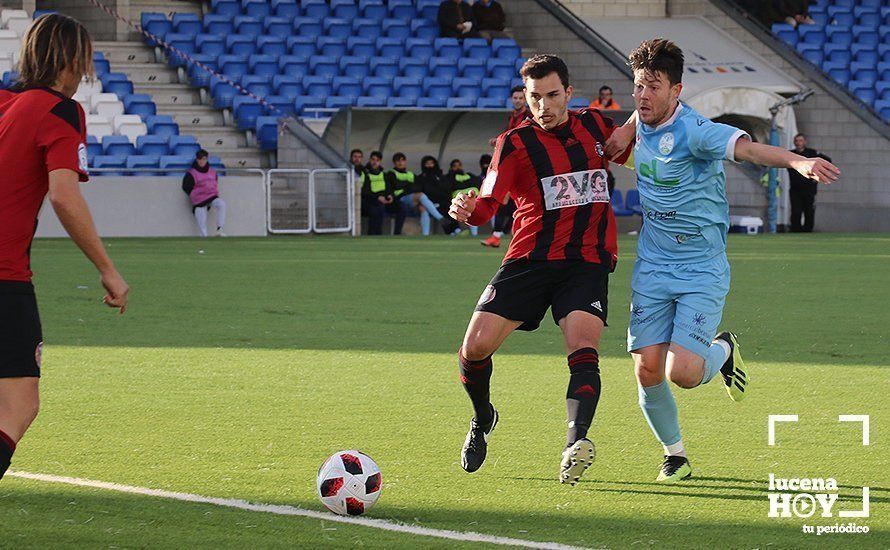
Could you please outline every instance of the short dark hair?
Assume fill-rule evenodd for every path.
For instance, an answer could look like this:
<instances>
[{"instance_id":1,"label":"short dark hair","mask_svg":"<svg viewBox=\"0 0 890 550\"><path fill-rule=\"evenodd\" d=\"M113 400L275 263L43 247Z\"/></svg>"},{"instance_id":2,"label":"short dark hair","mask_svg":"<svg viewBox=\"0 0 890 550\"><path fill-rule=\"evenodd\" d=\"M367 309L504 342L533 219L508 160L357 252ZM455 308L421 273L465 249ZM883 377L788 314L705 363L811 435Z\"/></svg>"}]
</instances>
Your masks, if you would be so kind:
<instances>
[{"instance_id":1,"label":"short dark hair","mask_svg":"<svg viewBox=\"0 0 890 550\"><path fill-rule=\"evenodd\" d=\"M453 159L449 164L449 166L453 166L456 163L460 163L462 166L462 161L459 159Z\"/></svg>"},{"instance_id":2,"label":"short dark hair","mask_svg":"<svg viewBox=\"0 0 890 550\"><path fill-rule=\"evenodd\" d=\"M511 97L514 93L519 92L524 92L524 86L516 85L518 86L514 86L511 90L510 93Z\"/></svg>"},{"instance_id":3,"label":"short dark hair","mask_svg":"<svg viewBox=\"0 0 890 550\"><path fill-rule=\"evenodd\" d=\"M485 154L481 155L480 160L479 159L480 166L484 164L490 164L492 160L492 155L488 154Z\"/></svg>"},{"instance_id":4,"label":"short dark hair","mask_svg":"<svg viewBox=\"0 0 890 550\"><path fill-rule=\"evenodd\" d=\"M355 148L357 149L352 149L350 152L350 157L351 157L356 153L362 154L363 156L363 151L360 149Z\"/></svg>"},{"instance_id":5,"label":"short dark hair","mask_svg":"<svg viewBox=\"0 0 890 550\"><path fill-rule=\"evenodd\" d=\"M663 38L657 38L643 42L629 55L629 65L633 71L641 70L653 73L664 73L671 85L681 83L684 63L684 56L682 51L675 43Z\"/></svg>"},{"instance_id":6,"label":"short dark hair","mask_svg":"<svg viewBox=\"0 0 890 550\"><path fill-rule=\"evenodd\" d=\"M600 93L607 90L611 92L613 91L611 87L607 85L604 85L600 87L599 92Z\"/></svg>"},{"instance_id":7,"label":"short dark hair","mask_svg":"<svg viewBox=\"0 0 890 550\"><path fill-rule=\"evenodd\" d=\"M377 157L378 159L382 160L383 157L381 152L375 150L370 153L369 158Z\"/></svg>"},{"instance_id":8,"label":"short dark hair","mask_svg":"<svg viewBox=\"0 0 890 550\"><path fill-rule=\"evenodd\" d=\"M806 139L806 137L803 133L799 133L795 135L793 139L796 139L797 137L801 137L805 139Z\"/></svg>"},{"instance_id":9,"label":"short dark hair","mask_svg":"<svg viewBox=\"0 0 890 550\"><path fill-rule=\"evenodd\" d=\"M209 152L203 149L199 149L199 150L196 154L196 159L206 158L209 157Z\"/></svg>"},{"instance_id":10,"label":"short dark hair","mask_svg":"<svg viewBox=\"0 0 890 550\"><path fill-rule=\"evenodd\" d=\"M392 160L393 163L397 162L401 160L406 160L406 156L404 153L398 152L393 155Z\"/></svg>"},{"instance_id":11,"label":"short dark hair","mask_svg":"<svg viewBox=\"0 0 890 550\"><path fill-rule=\"evenodd\" d=\"M550 54L540 54L530 58L525 62L520 70L520 74L524 81L527 79L541 79L554 72L558 75L562 84L566 89L569 85L569 74L568 69L565 63L560 57Z\"/></svg>"}]
</instances>

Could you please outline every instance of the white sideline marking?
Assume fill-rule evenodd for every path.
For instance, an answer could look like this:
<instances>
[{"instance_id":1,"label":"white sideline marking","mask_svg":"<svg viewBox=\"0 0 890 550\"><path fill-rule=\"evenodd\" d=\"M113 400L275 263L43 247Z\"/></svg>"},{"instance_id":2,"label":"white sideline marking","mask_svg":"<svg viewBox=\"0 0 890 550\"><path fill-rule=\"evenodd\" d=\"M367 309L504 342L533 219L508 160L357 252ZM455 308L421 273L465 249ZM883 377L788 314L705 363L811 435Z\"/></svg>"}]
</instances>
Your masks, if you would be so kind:
<instances>
[{"instance_id":1,"label":"white sideline marking","mask_svg":"<svg viewBox=\"0 0 890 550\"><path fill-rule=\"evenodd\" d=\"M5 475L25 479L87 487L195 503L210 504L243 510L289 516L297 516L374 528L388 531L460 541L474 542L542 549L565 550L580 550L580 548L553 542L539 542L484 534L473 532L463 532L429 528L378 519L342 516L285 505L258 504L238 499L228 499L139 487L85 479L17 471L10 471Z\"/></svg>"}]
</instances>

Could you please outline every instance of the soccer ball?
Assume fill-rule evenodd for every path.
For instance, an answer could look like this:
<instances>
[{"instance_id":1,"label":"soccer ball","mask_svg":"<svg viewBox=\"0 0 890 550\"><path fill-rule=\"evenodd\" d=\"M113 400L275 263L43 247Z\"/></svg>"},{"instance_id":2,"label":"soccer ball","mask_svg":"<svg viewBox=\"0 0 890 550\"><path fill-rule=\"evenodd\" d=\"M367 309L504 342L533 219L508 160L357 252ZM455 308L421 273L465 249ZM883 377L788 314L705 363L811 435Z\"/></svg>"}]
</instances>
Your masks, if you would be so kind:
<instances>
[{"instance_id":1,"label":"soccer ball","mask_svg":"<svg viewBox=\"0 0 890 550\"><path fill-rule=\"evenodd\" d=\"M317 484L318 494L321 501L330 511L340 515L360 515L369 510L379 498L382 486L382 479L380 469L370 457L356 450L348 450L335 453L325 461L318 471Z\"/></svg>"}]
</instances>

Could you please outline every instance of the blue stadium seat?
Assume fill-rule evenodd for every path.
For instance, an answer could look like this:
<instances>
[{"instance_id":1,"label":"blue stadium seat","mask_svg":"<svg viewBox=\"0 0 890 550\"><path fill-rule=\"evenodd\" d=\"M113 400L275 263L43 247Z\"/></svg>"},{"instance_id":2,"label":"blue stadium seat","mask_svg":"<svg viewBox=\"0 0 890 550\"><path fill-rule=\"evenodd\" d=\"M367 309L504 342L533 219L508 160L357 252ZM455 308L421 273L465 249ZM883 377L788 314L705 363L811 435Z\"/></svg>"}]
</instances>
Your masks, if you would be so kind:
<instances>
[{"instance_id":1,"label":"blue stadium seat","mask_svg":"<svg viewBox=\"0 0 890 550\"><path fill-rule=\"evenodd\" d=\"M271 0L270 5L275 15L279 17L286 17L291 19L300 15L301 12L299 3L295 0Z\"/></svg>"},{"instance_id":2,"label":"blue stadium seat","mask_svg":"<svg viewBox=\"0 0 890 550\"><path fill-rule=\"evenodd\" d=\"M400 19L384 19L382 25L382 32L386 37L398 39L403 42L412 36L408 23Z\"/></svg>"},{"instance_id":3,"label":"blue stadium seat","mask_svg":"<svg viewBox=\"0 0 890 550\"><path fill-rule=\"evenodd\" d=\"M590 100L582 96L574 96L570 101L568 105L570 109L574 109L578 110L586 108L591 104Z\"/></svg>"},{"instance_id":4,"label":"blue stadium seat","mask_svg":"<svg viewBox=\"0 0 890 550\"><path fill-rule=\"evenodd\" d=\"M423 82L421 78L403 77L398 77L393 80L393 91L399 96L397 97L419 99L423 94Z\"/></svg>"},{"instance_id":5,"label":"blue stadium seat","mask_svg":"<svg viewBox=\"0 0 890 550\"><path fill-rule=\"evenodd\" d=\"M854 48L853 52L855 61L870 64L871 66L875 66L879 63L879 58L877 50L873 48L865 49L856 49Z\"/></svg>"},{"instance_id":6,"label":"blue stadium seat","mask_svg":"<svg viewBox=\"0 0 890 550\"><path fill-rule=\"evenodd\" d=\"M156 106L149 94L130 94L122 99L127 114L136 114L141 116L144 121L149 116L157 114Z\"/></svg>"},{"instance_id":7,"label":"blue stadium seat","mask_svg":"<svg viewBox=\"0 0 890 550\"><path fill-rule=\"evenodd\" d=\"M273 17L266 17L263 21L265 35L273 36L285 39L293 35L293 24L291 18L271 16Z\"/></svg>"},{"instance_id":8,"label":"blue stadium seat","mask_svg":"<svg viewBox=\"0 0 890 550\"><path fill-rule=\"evenodd\" d=\"M273 94L273 87L270 78L266 75L245 75L240 82L241 86L251 93L259 97L265 97ZM276 66L275 75L277 75L277 64Z\"/></svg>"},{"instance_id":9,"label":"blue stadium seat","mask_svg":"<svg viewBox=\"0 0 890 550\"><path fill-rule=\"evenodd\" d=\"M331 77L339 75L339 65L336 57L328 56L316 56L310 59L309 64L310 72L316 76L324 76Z\"/></svg>"},{"instance_id":10,"label":"blue stadium seat","mask_svg":"<svg viewBox=\"0 0 890 550\"><path fill-rule=\"evenodd\" d=\"M213 14L204 15L203 23L204 27L204 32L208 34L213 34L221 37L225 37L234 33L234 25L230 16Z\"/></svg>"},{"instance_id":11,"label":"blue stadium seat","mask_svg":"<svg viewBox=\"0 0 890 550\"><path fill-rule=\"evenodd\" d=\"M439 36L440 30L438 26L435 22L435 20L417 19L411 21L410 26L413 37L430 40L433 40Z\"/></svg>"},{"instance_id":12,"label":"blue stadium seat","mask_svg":"<svg viewBox=\"0 0 890 550\"><path fill-rule=\"evenodd\" d=\"M316 54L316 38L310 37L296 36L298 37L291 37L287 39L287 49L291 55L300 56L306 59L308 64L308 59Z\"/></svg>"},{"instance_id":13,"label":"blue stadium seat","mask_svg":"<svg viewBox=\"0 0 890 550\"><path fill-rule=\"evenodd\" d=\"M234 34L226 37L226 47L229 55L249 56L256 52L256 37L239 34Z\"/></svg>"},{"instance_id":14,"label":"blue stadium seat","mask_svg":"<svg viewBox=\"0 0 890 550\"><path fill-rule=\"evenodd\" d=\"M844 63L825 61L822 65L823 71L827 73L830 78L843 85L846 85L850 78L850 73L849 66Z\"/></svg>"},{"instance_id":15,"label":"blue stadium seat","mask_svg":"<svg viewBox=\"0 0 890 550\"><path fill-rule=\"evenodd\" d=\"M292 101L298 96L303 94L302 78L282 75L278 75L272 78L272 85L275 95L288 97Z\"/></svg>"},{"instance_id":16,"label":"blue stadium seat","mask_svg":"<svg viewBox=\"0 0 890 550\"><path fill-rule=\"evenodd\" d=\"M305 95L318 97L322 98L332 94L333 90L332 77L328 76L309 76L304 78L302 83Z\"/></svg>"},{"instance_id":17,"label":"blue stadium seat","mask_svg":"<svg viewBox=\"0 0 890 550\"><path fill-rule=\"evenodd\" d=\"M452 79L458 77L459 72L453 58L434 57L430 59L430 68L433 76Z\"/></svg>"},{"instance_id":18,"label":"blue stadium seat","mask_svg":"<svg viewBox=\"0 0 890 550\"><path fill-rule=\"evenodd\" d=\"M422 97L417 100L417 107L422 108L429 108L444 109L447 104L447 98L439 97Z\"/></svg>"},{"instance_id":19,"label":"blue stadium seat","mask_svg":"<svg viewBox=\"0 0 890 550\"><path fill-rule=\"evenodd\" d=\"M318 39L318 51L319 55L339 58L345 56L347 52L346 40L340 37L322 37Z\"/></svg>"},{"instance_id":20,"label":"blue stadium seat","mask_svg":"<svg viewBox=\"0 0 890 550\"><path fill-rule=\"evenodd\" d=\"M112 72L101 75L99 79L102 82L103 92L114 93L120 98L133 93L133 85L124 73L116 73Z\"/></svg>"},{"instance_id":21,"label":"blue stadium seat","mask_svg":"<svg viewBox=\"0 0 890 550\"><path fill-rule=\"evenodd\" d=\"M512 60L509 60L497 58L493 58L488 60L486 64L487 74L490 78L510 79L514 78L517 74L514 69L514 64Z\"/></svg>"},{"instance_id":22,"label":"blue stadium seat","mask_svg":"<svg viewBox=\"0 0 890 550\"><path fill-rule=\"evenodd\" d=\"M821 47L826 41L826 34L824 28L813 25L798 25L798 31L800 38L799 43L802 42L810 44L816 44Z\"/></svg>"},{"instance_id":23,"label":"blue stadium seat","mask_svg":"<svg viewBox=\"0 0 890 550\"><path fill-rule=\"evenodd\" d=\"M345 40L352 35L352 24L348 19L332 18L326 18L323 23L323 28L326 35L333 37L340 37Z\"/></svg>"},{"instance_id":24,"label":"blue stadium seat","mask_svg":"<svg viewBox=\"0 0 890 550\"><path fill-rule=\"evenodd\" d=\"M147 168L158 168L159 164L159 157L152 155L132 155L127 157L126 166L132 175L141 176L148 176L157 175L156 172L143 170Z\"/></svg>"},{"instance_id":25,"label":"blue stadium seat","mask_svg":"<svg viewBox=\"0 0 890 550\"><path fill-rule=\"evenodd\" d=\"M429 98L433 98L445 100L452 97L452 89L451 78L432 77L424 80L423 83L425 96Z\"/></svg>"},{"instance_id":26,"label":"blue stadium seat","mask_svg":"<svg viewBox=\"0 0 890 550\"><path fill-rule=\"evenodd\" d=\"M424 59L409 57L404 57L399 60L400 74L405 77L423 78L427 76L428 72L428 64Z\"/></svg>"},{"instance_id":27,"label":"blue stadium seat","mask_svg":"<svg viewBox=\"0 0 890 550\"><path fill-rule=\"evenodd\" d=\"M453 97L471 99L473 106L481 95L480 90L480 79L462 77L453 79L452 83Z\"/></svg>"},{"instance_id":28,"label":"blue stadium seat","mask_svg":"<svg viewBox=\"0 0 890 550\"><path fill-rule=\"evenodd\" d=\"M385 4L380 0L359 0L359 7L363 18L382 20L388 16L388 10Z\"/></svg>"},{"instance_id":29,"label":"blue stadium seat","mask_svg":"<svg viewBox=\"0 0 890 550\"><path fill-rule=\"evenodd\" d=\"M475 107L478 98L460 97L452 97L447 100L446 105L447 109L470 109Z\"/></svg>"},{"instance_id":30,"label":"blue stadium seat","mask_svg":"<svg viewBox=\"0 0 890 550\"><path fill-rule=\"evenodd\" d=\"M521 56L521 49L515 41L511 38L497 38L492 40L492 50L495 57L506 59L514 59Z\"/></svg>"},{"instance_id":31,"label":"blue stadium seat","mask_svg":"<svg viewBox=\"0 0 890 550\"><path fill-rule=\"evenodd\" d=\"M143 155L157 155L155 156L167 155L169 151L168 138L163 136L149 135L137 136L136 147L138 154Z\"/></svg>"},{"instance_id":32,"label":"blue stadium seat","mask_svg":"<svg viewBox=\"0 0 890 550\"><path fill-rule=\"evenodd\" d=\"M95 52L93 58L94 69L97 76L110 72L110 64L108 60L106 60L101 52Z\"/></svg>"},{"instance_id":33,"label":"blue stadium seat","mask_svg":"<svg viewBox=\"0 0 890 550\"><path fill-rule=\"evenodd\" d=\"M428 60L434 56L435 52L432 41L424 39L410 38L405 43L405 50L410 57Z\"/></svg>"},{"instance_id":34,"label":"blue stadium seat","mask_svg":"<svg viewBox=\"0 0 890 550\"><path fill-rule=\"evenodd\" d=\"M381 35L382 31L382 21L377 19L363 18L356 18L352 20L352 33L353 37L377 37Z\"/></svg>"},{"instance_id":35,"label":"blue stadium seat","mask_svg":"<svg viewBox=\"0 0 890 550\"><path fill-rule=\"evenodd\" d=\"M492 52L491 48L486 40L482 38L467 38L463 40L463 55L468 57L477 58L484 60L492 56Z\"/></svg>"},{"instance_id":36,"label":"blue stadium seat","mask_svg":"<svg viewBox=\"0 0 890 550\"><path fill-rule=\"evenodd\" d=\"M419 0L418 5L418 10L422 19L432 21L436 21L440 2L437 0Z\"/></svg>"},{"instance_id":37,"label":"blue stadium seat","mask_svg":"<svg viewBox=\"0 0 890 550\"><path fill-rule=\"evenodd\" d=\"M404 41L396 38L381 37L376 40L377 56L383 57L398 58L404 55Z\"/></svg>"},{"instance_id":38,"label":"blue stadium seat","mask_svg":"<svg viewBox=\"0 0 890 550\"><path fill-rule=\"evenodd\" d=\"M219 57L218 61L220 69L220 72L232 80L237 82L240 81L241 77L248 73L248 58L244 55L225 55Z\"/></svg>"},{"instance_id":39,"label":"blue stadium seat","mask_svg":"<svg viewBox=\"0 0 890 550\"><path fill-rule=\"evenodd\" d=\"M365 37L351 37L347 39L347 48L351 56L373 57L376 56L376 47L374 39Z\"/></svg>"},{"instance_id":40,"label":"blue stadium seat","mask_svg":"<svg viewBox=\"0 0 890 550\"><path fill-rule=\"evenodd\" d=\"M890 80L886 80L884 81L880 81L875 85L875 89L877 97L876 100L890 100Z\"/></svg>"},{"instance_id":41,"label":"blue stadium seat","mask_svg":"<svg viewBox=\"0 0 890 550\"><path fill-rule=\"evenodd\" d=\"M838 63L844 63L848 64L852 62L852 54L850 49L848 46L826 43L823 49L824 57L822 58L826 61Z\"/></svg>"},{"instance_id":42,"label":"blue stadium seat","mask_svg":"<svg viewBox=\"0 0 890 550\"><path fill-rule=\"evenodd\" d=\"M211 3L212 12L215 14L229 17L233 17L238 15L242 12L239 0L213 0Z\"/></svg>"},{"instance_id":43,"label":"blue stadium seat","mask_svg":"<svg viewBox=\"0 0 890 550\"><path fill-rule=\"evenodd\" d=\"M340 74L347 77L364 78L370 74L370 70L368 65L369 61L369 57L355 56L345 56L340 58Z\"/></svg>"},{"instance_id":44,"label":"blue stadium seat","mask_svg":"<svg viewBox=\"0 0 890 550\"><path fill-rule=\"evenodd\" d=\"M174 13L172 17L172 23L176 33L194 36L202 32L202 24L201 20L197 14L189 13Z\"/></svg>"},{"instance_id":45,"label":"blue stadium seat","mask_svg":"<svg viewBox=\"0 0 890 550\"><path fill-rule=\"evenodd\" d=\"M260 102L253 98L243 95L241 95L234 98L232 104L232 110L238 129L244 131L255 128L256 118L265 114L265 108Z\"/></svg>"},{"instance_id":46,"label":"blue stadium seat","mask_svg":"<svg viewBox=\"0 0 890 550\"><path fill-rule=\"evenodd\" d=\"M835 26L846 27L848 28L854 24L855 20L852 12L848 11L839 11L834 13L834 15L829 14L828 18L830 25L828 26Z\"/></svg>"},{"instance_id":47,"label":"blue stadium seat","mask_svg":"<svg viewBox=\"0 0 890 550\"><path fill-rule=\"evenodd\" d=\"M102 154L107 155L126 156L135 154L136 149L127 136L108 135L103 137L101 142L102 146Z\"/></svg>"},{"instance_id":48,"label":"blue stadium seat","mask_svg":"<svg viewBox=\"0 0 890 550\"><path fill-rule=\"evenodd\" d=\"M856 20L856 24L874 29L880 25L882 21L881 17L877 9L864 6L859 6L854 9L854 16Z\"/></svg>"},{"instance_id":49,"label":"blue stadium seat","mask_svg":"<svg viewBox=\"0 0 890 550\"><path fill-rule=\"evenodd\" d=\"M458 60L458 66L461 76L471 78L481 79L485 77L487 73L486 63L484 59L478 59L464 57Z\"/></svg>"},{"instance_id":50,"label":"blue stadium seat","mask_svg":"<svg viewBox=\"0 0 890 550\"><path fill-rule=\"evenodd\" d=\"M852 33L848 27L842 27L833 25L829 25L826 29L826 36L829 42L835 44L848 46L852 45L853 37Z\"/></svg>"},{"instance_id":51,"label":"blue stadium seat","mask_svg":"<svg viewBox=\"0 0 890 550\"><path fill-rule=\"evenodd\" d=\"M309 73L308 60L304 56L288 55L279 58L279 74L296 77L301 77Z\"/></svg>"},{"instance_id":52,"label":"blue stadium seat","mask_svg":"<svg viewBox=\"0 0 890 550\"><path fill-rule=\"evenodd\" d=\"M880 44L878 47L878 51L879 57L881 62L890 62L890 39L888 39L888 44ZM889 32L886 36L890 36Z\"/></svg>"},{"instance_id":53,"label":"blue stadium seat","mask_svg":"<svg viewBox=\"0 0 890 550\"><path fill-rule=\"evenodd\" d=\"M510 96L510 90L511 88L509 79L502 79L486 78L482 80L482 85L483 95L488 98L494 98L498 100L499 106L503 105L503 100Z\"/></svg>"},{"instance_id":54,"label":"blue stadium seat","mask_svg":"<svg viewBox=\"0 0 890 550\"><path fill-rule=\"evenodd\" d=\"M857 44L865 46L870 46L876 48L881 41L878 32L877 28L866 27L862 26L852 26L853 41Z\"/></svg>"},{"instance_id":55,"label":"blue stadium seat","mask_svg":"<svg viewBox=\"0 0 890 550\"><path fill-rule=\"evenodd\" d=\"M165 15L161 13L143 12L141 16L141 26L143 30L157 37L162 39L168 34L173 32L173 24ZM158 45L156 41L146 37L146 43L151 46Z\"/></svg>"},{"instance_id":56,"label":"blue stadium seat","mask_svg":"<svg viewBox=\"0 0 890 550\"><path fill-rule=\"evenodd\" d=\"M4 88L8 88L12 86L17 79L19 73L16 71L6 71L3 73L2 86Z\"/></svg>"},{"instance_id":57,"label":"blue stadium seat","mask_svg":"<svg viewBox=\"0 0 890 550\"><path fill-rule=\"evenodd\" d=\"M101 155L103 151L101 144L95 136L88 135L86 145L87 149L88 163L91 167L93 164L92 160L96 155Z\"/></svg>"},{"instance_id":58,"label":"blue stadium seat","mask_svg":"<svg viewBox=\"0 0 890 550\"><path fill-rule=\"evenodd\" d=\"M190 55L196 53L195 43L195 36L176 33L168 33L165 38L166 43L171 47L185 54ZM168 64L172 67L177 67L184 66L186 62L185 59L173 51L168 49L166 53L168 57Z\"/></svg>"},{"instance_id":59,"label":"blue stadium seat","mask_svg":"<svg viewBox=\"0 0 890 550\"><path fill-rule=\"evenodd\" d=\"M332 109L339 109L353 105L354 101L354 98L344 97L332 96L326 98L325 103L325 108Z\"/></svg>"},{"instance_id":60,"label":"blue stadium seat","mask_svg":"<svg viewBox=\"0 0 890 550\"><path fill-rule=\"evenodd\" d=\"M293 23L295 32L301 37L317 37L323 34L322 24L320 19L309 17L295 17Z\"/></svg>"},{"instance_id":61,"label":"blue stadium seat","mask_svg":"<svg viewBox=\"0 0 890 550\"><path fill-rule=\"evenodd\" d=\"M415 107L417 103L416 98L406 97L391 97L387 99L386 107L391 108L406 108Z\"/></svg>"},{"instance_id":62,"label":"blue stadium seat","mask_svg":"<svg viewBox=\"0 0 890 550\"><path fill-rule=\"evenodd\" d=\"M214 34L204 33L196 35L195 39L195 49L202 54L219 56L226 53L226 46L222 37Z\"/></svg>"},{"instance_id":63,"label":"blue stadium seat","mask_svg":"<svg viewBox=\"0 0 890 550\"><path fill-rule=\"evenodd\" d=\"M476 105L477 108L486 109L500 109L504 108L504 103L502 98L488 97L480 97Z\"/></svg>"},{"instance_id":64,"label":"blue stadium seat","mask_svg":"<svg viewBox=\"0 0 890 550\"><path fill-rule=\"evenodd\" d=\"M796 48L799 53L807 60L815 65L820 66L824 59L823 48L821 44L812 44L803 42L799 42Z\"/></svg>"},{"instance_id":65,"label":"blue stadium seat","mask_svg":"<svg viewBox=\"0 0 890 550\"><path fill-rule=\"evenodd\" d=\"M173 170L180 170L185 171L192 167L194 160L194 156L176 155L161 155L159 159L158 167L161 169L166 169L166 171L162 172L165 175L172 175Z\"/></svg>"},{"instance_id":66,"label":"blue stadium seat","mask_svg":"<svg viewBox=\"0 0 890 550\"><path fill-rule=\"evenodd\" d=\"M861 101L869 105L871 105L877 98L877 94L873 84L868 84L870 83L854 80L850 80L847 85L851 92Z\"/></svg>"},{"instance_id":67,"label":"blue stadium seat","mask_svg":"<svg viewBox=\"0 0 890 550\"><path fill-rule=\"evenodd\" d=\"M333 17L345 19L353 19L359 16L359 7L354 0L330 0L330 7Z\"/></svg>"},{"instance_id":68,"label":"blue stadium seat","mask_svg":"<svg viewBox=\"0 0 890 550\"><path fill-rule=\"evenodd\" d=\"M614 189L611 194L610 201L613 213L616 217L632 216L633 212L625 208L622 192L618 189Z\"/></svg>"},{"instance_id":69,"label":"blue stadium seat","mask_svg":"<svg viewBox=\"0 0 890 550\"><path fill-rule=\"evenodd\" d=\"M217 171L218 175L222 176L226 176L225 169L225 165L222 163L221 158L215 155L211 155L209 158L209 164Z\"/></svg>"},{"instance_id":70,"label":"blue stadium seat","mask_svg":"<svg viewBox=\"0 0 890 550\"><path fill-rule=\"evenodd\" d=\"M118 156L98 155L93 158L93 163L92 167L98 169L125 168L126 166L127 160L125 156ZM126 171L120 170L121 171L97 172L96 175L103 176L121 176L126 175Z\"/></svg>"},{"instance_id":71,"label":"blue stadium seat","mask_svg":"<svg viewBox=\"0 0 890 550\"><path fill-rule=\"evenodd\" d=\"M875 66L874 66L859 62L855 62L850 65L851 74L853 79L861 83L865 83L869 86L873 87L879 78L879 74Z\"/></svg>"},{"instance_id":72,"label":"blue stadium seat","mask_svg":"<svg viewBox=\"0 0 890 550\"><path fill-rule=\"evenodd\" d=\"M360 107L385 107L387 98L378 96L372 97L363 96L358 98L356 105Z\"/></svg>"},{"instance_id":73,"label":"blue stadium seat","mask_svg":"<svg viewBox=\"0 0 890 550\"><path fill-rule=\"evenodd\" d=\"M272 13L271 6L267 0L242 0L242 13L248 16L260 19L270 16Z\"/></svg>"},{"instance_id":74,"label":"blue stadium seat","mask_svg":"<svg viewBox=\"0 0 890 550\"><path fill-rule=\"evenodd\" d=\"M278 62L277 56L258 54L250 56L248 62L250 73L254 75L267 77L269 80L273 76L279 73Z\"/></svg>"},{"instance_id":75,"label":"blue stadium seat","mask_svg":"<svg viewBox=\"0 0 890 550\"><path fill-rule=\"evenodd\" d=\"M886 120L890 120L890 100L883 100L879 99L874 102L874 109Z\"/></svg>"},{"instance_id":76,"label":"blue stadium seat","mask_svg":"<svg viewBox=\"0 0 890 550\"><path fill-rule=\"evenodd\" d=\"M294 103L295 111L298 115L302 115L306 113L306 111L313 111L324 107L324 97L306 96L299 96Z\"/></svg>"},{"instance_id":77,"label":"blue stadium seat","mask_svg":"<svg viewBox=\"0 0 890 550\"><path fill-rule=\"evenodd\" d=\"M193 62L189 63L187 70L191 84L195 87L208 87L210 82L211 73L199 66L194 62L199 62L206 66L213 71L218 71L218 56L202 54L196 54L192 56Z\"/></svg>"},{"instance_id":78,"label":"blue stadium seat","mask_svg":"<svg viewBox=\"0 0 890 550\"><path fill-rule=\"evenodd\" d=\"M417 18L418 14L413 4L410 0L404 1L390 0L390 10L389 14L390 18L402 20L407 23L409 23Z\"/></svg>"},{"instance_id":79,"label":"blue stadium seat","mask_svg":"<svg viewBox=\"0 0 890 550\"><path fill-rule=\"evenodd\" d=\"M273 150L277 149L278 139L278 117L270 117L265 116L258 117L255 128L257 139L261 149L266 150Z\"/></svg>"},{"instance_id":80,"label":"blue stadium seat","mask_svg":"<svg viewBox=\"0 0 890 550\"><path fill-rule=\"evenodd\" d=\"M876 69L879 75L879 80L884 81L890 81L890 61L882 61L876 64Z\"/></svg>"},{"instance_id":81,"label":"blue stadium seat","mask_svg":"<svg viewBox=\"0 0 890 550\"><path fill-rule=\"evenodd\" d=\"M167 136L167 137L179 134L179 126L169 115L154 115L146 118L145 122L149 134L160 136Z\"/></svg>"},{"instance_id":82,"label":"blue stadium seat","mask_svg":"<svg viewBox=\"0 0 890 550\"><path fill-rule=\"evenodd\" d=\"M193 159L197 153L200 147L195 137L190 135L172 135L168 138L169 148L169 152L174 155L181 156L187 156Z\"/></svg>"},{"instance_id":83,"label":"blue stadium seat","mask_svg":"<svg viewBox=\"0 0 890 550\"><path fill-rule=\"evenodd\" d=\"M263 24L261 20L253 17L245 16L235 16L234 21L235 29L238 34L249 36L255 39L259 35L263 34Z\"/></svg>"},{"instance_id":84,"label":"blue stadium seat","mask_svg":"<svg viewBox=\"0 0 890 550\"><path fill-rule=\"evenodd\" d=\"M462 51L460 44L456 38L436 38L434 41L434 45L437 57L443 57L457 59L461 57Z\"/></svg>"},{"instance_id":85,"label":"blue stadium seat","mask_svg":"<svg viewBox=\"0 0 890 550\"><path fill-rule=\"evenodd\" d=\"M393 94L392 85L392 78L384 77L369 77L364 80L364 95L370 97L380 97L385 98Z\"/></svg>"},{"instance_id":86,"label":"blue stadium seat","mask_svg":"<svg viewBox=\"0 0 890 550\"><path fill-rule=\"evenodd\" d=\"M348 77L344 77L335 77L332 82L334 93L337 96L353 98L354 99L360 97L363 93L362 81L358 78Z\"/></svg>"},{"instance_id":87,"label":"blue stadium seat","mask_svg":"<svg viewBox=\"0 0 890 550\"><path fill-rule=\"evenodd\" d=\"M370 63L370 67L371 71L374 76L387 77L393 78L399 75L399 70L397 62L395 58L387 57L372 57Z\"/></svg>"},{"instance_id":88,"label":"blue stadium seat","mask_svg":"<svg viewBox=\"0 0 890 550\"><path fill-rule=\"evenodd\" d=\"M278 57L289 54L284 38L276 36L264 35L257 38L257 48L260 54L273 55Z\"/></svg>"},{"instance_id":89,"label":"blue stadium seat","mask_svg":"<svg viewBox=\"0 0 890 550\"><path fill-rule=\"evenodd\" d=\"M241 93L233 86L215 76L212 76L210 80L209 87L211 92L212 102L214 106L221 109L224 108L231 108L233 98Z\"/></svg>"},{"instance_id":90,"label":"blue stadium seat","mask_svg":"<svg viewBox=\"0 0 890 550\"><path fill-rule=\"evenodd\" d=\"M793 46L798 42L799 38L798 32L792 25L784 23L774 23L771 29L774 35L785 42Z\"/></svg>"},{"instance_id":91,"label":"blue stadium seat","mask_svg":"<svg viewBox=\"0 0 890 550\"><path fill-rule=\"evenodd\" d=\"M321 20L329 17L330 13L328 4L323 0L303 0L301 2L302 12L305 17L310 17L319 20Z\"/></svg>"}]
</instances>

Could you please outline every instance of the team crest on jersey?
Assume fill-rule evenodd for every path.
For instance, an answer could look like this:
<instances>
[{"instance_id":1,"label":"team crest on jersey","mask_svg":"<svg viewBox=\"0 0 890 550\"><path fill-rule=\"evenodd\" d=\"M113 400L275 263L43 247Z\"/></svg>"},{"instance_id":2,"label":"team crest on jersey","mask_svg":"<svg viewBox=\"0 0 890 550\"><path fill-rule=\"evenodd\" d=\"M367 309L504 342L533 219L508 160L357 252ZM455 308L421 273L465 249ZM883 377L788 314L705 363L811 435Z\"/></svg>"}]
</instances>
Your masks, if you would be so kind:
<instances>
[{"instance_id":1,"label":"team crest on jersey","mask_svg":"<svg viewBox=\"0 0 890 550\"><path fill-rule=\"evenodd\" d=\"M88 159L86 145L82 142L78 147L78 155L79 167L82 172L87 173L88 171Z\"/></svg>"},{"instance_id":2,"label":"team crest on jersey","mask_svg":"<svg viewBox=\"0 0 890 550\"><path fill-rule=\"evenodd\" d=\"M667 155L671 153L674 147L675 140L673 134L670 132L666 132L661 138L659 142L659 152L663 155Z\"/></svg>"},{"instance_id":3,"label":"team crest on jersey","mask_svg":"<svg viewBox=\"0 0 890 550\"><path fill-rule=\"evenodd\" d=\"M604 150L602 144L598 143L596 143L595 148L596 152L600 157L604 157Z\"/></svg>"},{"instance_id":4,"label":"team crest on jersey","mask_svg":"<svg viewBox=\"0 0 890 550\"><path fill-rule=\"evenodd\" d=\"M490 302L495 298L496 294L496 288L492 285L488 285L483 292L479 299L477 303L478 306L482 306Z\"/></svg>"}]
</instances>

